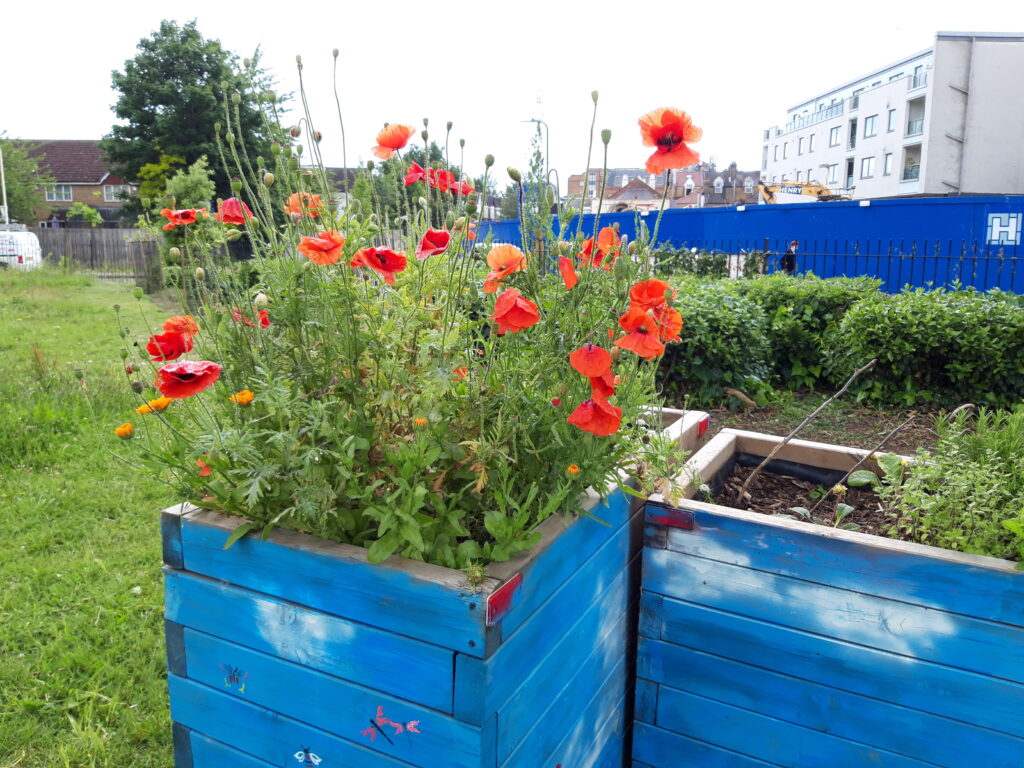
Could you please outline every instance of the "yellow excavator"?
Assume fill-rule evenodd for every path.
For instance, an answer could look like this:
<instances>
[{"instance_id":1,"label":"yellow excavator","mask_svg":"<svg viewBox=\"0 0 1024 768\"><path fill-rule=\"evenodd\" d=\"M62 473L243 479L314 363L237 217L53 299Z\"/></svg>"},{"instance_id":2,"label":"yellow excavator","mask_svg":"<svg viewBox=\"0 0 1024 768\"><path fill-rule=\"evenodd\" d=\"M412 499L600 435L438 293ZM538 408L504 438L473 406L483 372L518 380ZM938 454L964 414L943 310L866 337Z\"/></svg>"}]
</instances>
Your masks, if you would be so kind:
<instances>
[{"instance_id":1,"label":"yellow excavator","mask_svg":"<svg viewBox=\"0 0 1024 768\"><path fill-rule=\"evenodd\" d=\"M808 182L791 182L787 181L773 184L758 183L759 193L764 204L774 204L779 202L776 197L777 194L805 195L823 202L832 201L851 200L852 196L845 194L836 194L828 187L820 184Z\"/></svg>"}]
</instances>

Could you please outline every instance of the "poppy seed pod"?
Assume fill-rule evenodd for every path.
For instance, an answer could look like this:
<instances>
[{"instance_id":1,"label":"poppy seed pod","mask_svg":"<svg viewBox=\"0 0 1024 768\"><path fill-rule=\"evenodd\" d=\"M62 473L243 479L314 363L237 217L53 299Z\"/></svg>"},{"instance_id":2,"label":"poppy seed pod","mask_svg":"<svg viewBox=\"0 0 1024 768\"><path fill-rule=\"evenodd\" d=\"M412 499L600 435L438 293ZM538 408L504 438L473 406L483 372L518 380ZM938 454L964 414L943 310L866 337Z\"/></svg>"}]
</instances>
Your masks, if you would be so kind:
<instances>
[{"instance_id":1,"label":"poppy seed pod","mask_svg":"<svg viewBox=\"0 0 1024 768\"><path fill-rule=\"evenodd\" d=\"M219 122L215 122L214 125L215 133L220 134L221 130L221 125Z\"/></svg>"},{"instance_id":2,"label":"poppy seed pod","mask_svg":"<svg viewBox=\"0 0 1024 768\"><path fill-rule=\"evenodd\" d=\"M243 61L243 67L246 69L250 68L252 63L250 59L248 58L244 58Z\"/></svg>"},{"instance_id":3,"label":"poppy seed pod","mask_svg":"<svg viewBox=\"0 0 1024 768\"><path fill-rule=\"evenodd\" d=\"M301 144L296 147L295 151L298 156L302 156L304 148Z\"/></svg>"},{"instance_id":4,"label":"poppy seed pod","mask_svg":"<svg viewBox=\"0 0 1024 768\"><path fill-rule=\"evenodd\" d=\"M451 121L447 121L446 125L447 131L449 131L450 132L453 126L453 122Z\"/></svg>"},{"instance_id":5,"label":"poppy seed pod","mask_svg":"<svg viewBox=\"0 0 1024 768\"><path fill-rule=\"evenodd\" d=\"M270 150L272 155L276 155L280 153L281 149L281 146L279 142L272 142L270 146Z\"/></svg>"},{"instance_id":6,"label":"poppy seed pod","mask_svg":"<svg viewBox=\"0 0 1024 768\"><path fill-rule=\"evenodd\" d=\"M375 162L372 160L368 160L366 163L366 167L368 171L373 171L375 166Z\"/></svg>"},{"instance_id":7,"label":"poppy seed pod","mask_svg":"<svg viewBox=\"0 0 1024 768\"><path fill-rule=\"evenodd\" d=\"M597 104L599 96L599 94L597 90L593 90L591 94L592 101L596 104Z\"/></svg>"},{"instance_id":8,"label":"poppy seed pod","mask_svg":"<svg viewBox=\"0 0 1024 768\"><path fill-rule=\"evenodd\" d=\"M475 201L471 200L467 202L465 207L467 212L470 214L474 214L477 210L477 205Z\"/></svg>"},{"instance_id":9,"label":"poppy seed pod","mask_svg":"<svg viewBox=\"0 0 1024 768\"><path fill-rule=\"evenodd\" d=\"M460 137L459 144L460 148L464 148L465 144L465 139L461 139Z\"/></svg>"},{"instance_id":10,"label":"poppy seed pod","mask_svg":"<svg viewBox=\"0 0 1024 768\"><path fill-rule=\"evenodd\" d=\"M181 257L181 252L180 248L176 247L171 247L169 250L169 255L173 258L177 259Z\"/></svg>"},{"instance_id":11,"label":"poppy seed pod","mask_svg":"<svg viewBox=\"0 0 1024 768\"><path fill-rule=\"evenodd\" d=\"M264 94L264 99L269 103L274 104L277 98L276 93L272 91L269 91Z\"/></svg>"},{"instance_id":12,"label":"poppy seed pod","mask_svg":"<svg viewBox=\"0 0 1024 768\"><path fill-rule=\"evenodd\" d=\"M601 132L601 140L606 147L610 142L611 136L611 130L607 129L603 129Z\"/></svg>"},{"instance_id":13,"label":"poppy seed pod","mask_svg":"<svg viewBox=\"0 0 1024 768\"><path fill-rule=\"evenodd\" d=\"M240 192L242 188L242 183L240 179L236 177L231 179L230 184L231 190L236 193Z\"/></svg>"},{"instance_id":14,"label":"poppy seed pod","mask_svg":"<svg viewBox=\"0 0 1024 768\"><path fill-rule=\"evenodd\" d=\"M423 130L421 133L421 137L425 143L428 139L428 135L429 135L427 130Z\"/></svg>"},{"instance_id":15,"label":"poppy seed pod","mask_svg":"<svg viewBox=\"0 0 1024 768\"><path fill-rule=\"evenodd\" d=\"M130 386L132 390L136 393L140 393L144 390L144 385L139 381L132 381Z\"/></svg>"},{"instance_id":16,"label":"poppy seed pod","mask_svg":"<svg viewBox=\"0 0 1024 768\"><path fill-rule=\"evenodd\" d=\"M290 157L292 154L292 146L285 144L282 148L282 152L285 157Z\"/></svg>"},{"instance_id":17,"label":"poppy seed pod","mask_svg":"<svg viewBox=\"0 0 1024 768\"><path fill-rule=\"evenodd\" d=\"M236 92L231 94L231 100L234 105L240 105L241 101L240 95Z\"/></svg>"},{"instance_id":18,"label":"poppy seed pod","mask_svg":"<svg viewBox=\"0 0 1024 768\"><path fill-rule=\"evenodd\" d=\"M225 135L226 140L230 143L234 143L234 136L233 132L228 131Z\"/></svg>"},{"instance_id":19,"label":"poppy seed pod","mask_svg":"<svg viewBox=\"0 0 1024 768\"><path fill-rule=\"evenodd\" d=\"M202 267L198 267L195 271L195 275L196 279L201 281L205 279L206 274L204 269Z\"/></svg>"},{"instance_id":20,"label":"poppy seed pod","mask_svg":"<svg viewBox=\"0 0 1024 768\"><path fill-rule=\"evenodd\" d=\"M302 60L301 55L296 55L295 60L296 60L296 64L300 66L302 65Z\"/></svg>"},{"instance_id":21,"label":"poppy seed pod","mask_svg":"<svg viewBox=\"0 0 1024 768\"><path fill-rule=\"evenodd\" d=\"M495 161L495 157L491 154L487 154L484 159L484 163L486 168L492 167Z\"/></svg>"},{"instance_id":22,"label":"poppy seed pod","mask_svg":"<svg viewBox=\"0 0 1024 768\"><path fill-rule=\"evenodd\" d=\"M274 184L275 180L274 174L268 172L264 174L263 182L266 187L270 187Z\"/></svg>"},{"instance_id":23,"label":"poppy seed pod","mask_svg":"<svg viewBox=\"0 0 1024 768\"><path fill-rule=\"evenodd\" d=\"M123 349L119 351L122 360L126 360L129 354L127 350ZM129 364L125 366L125 370L126 374L131 374L133 371L133 367Z\"/></svg>"},{"instance_id":24,"label":"poppy seed pod","mask_svg":"<svg viewBox=\"0 0 1024 768\"><path fill-rule=\"evenodd\" d=\"M429 123L429 119L425 117L423 119L423 124L425 128L428 127Z\"/></svg>"},{"instance_id":25,"label":"poppy seed pod","mask_svg":"<svg viewBox=\"0 0 1024 768\"><path fill-rule=\"evenodd\" d=\"M516 183L520 183L522 178L520 172L512 166L507 167L507 173L510 178Z\"/></svg>"},{"instance_id":26,"label":"poppy seed pod","mask_svg":"<svg viewBox=\"0 0 1024 768\"><path fill-rule=\"evenodd\" d=\"M293 171L297 171L299 167L299 163L297 157L291 157L288 161L288 168Z\"/></svg>"},{"instance_id":27,"label":"poppy seed pod","mask_svg":"<svg viewBox=\"0 0 1024 768\"><path fill-rule=\"evenodd\" d=\"M332 54L335 59L338 58L339 54L339 49L335 47L332 51Z\"/></svg>"},{"instance_id":28,"label":"poppy seed pod","mask_svg":"<svg viewBox=\"0 0 1024 768\"><path fill-rule=\"evenodd\" d=\"M240 239L242 235L241 231L235 229L231 229L226 234L226 239L230 242L234 242Z\"/></svg>"}]
</instances>

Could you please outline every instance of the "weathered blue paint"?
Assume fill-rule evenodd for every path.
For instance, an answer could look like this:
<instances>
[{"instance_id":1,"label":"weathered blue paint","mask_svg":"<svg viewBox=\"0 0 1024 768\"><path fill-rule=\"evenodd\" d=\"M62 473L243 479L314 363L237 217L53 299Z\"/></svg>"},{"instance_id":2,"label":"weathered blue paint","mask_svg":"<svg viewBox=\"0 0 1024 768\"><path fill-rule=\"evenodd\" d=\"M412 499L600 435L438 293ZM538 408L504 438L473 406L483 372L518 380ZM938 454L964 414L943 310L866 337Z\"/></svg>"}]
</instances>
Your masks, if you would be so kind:
<instances>
[{"instance_id":1,"label":"weathered blue paint","mask_svg":"<svg viewBox=\"0 0 1024 768\"><path fill-rule=\"evenodd\" d=\"M445 712L452 712L454 653L450 650L306 608L245 589L188 573L165 571L166 615L168 619L204 632L341 678L389 692L398 697ZM415 670L410 672L408 660L415 660Z\"/></svg>"},{"instance_id":2,"label":"weathered blue paint","mask_svg":"<svg viewBox=\"0 0 1024 768\"><path fill-rule=\"evenodd\" d=\"M418 577L384 563L372 564L365 561L365 549L323 543L309 537L285 531L274 533L266 542L259 536L245 536L228 550L222 549L229 532L186 517L182 524L182 544L189 571L262 592L321 611L473 655L483 655L486 643L484 599L467 585L461 590Z\"/></svg>"},{"instance_id":3,"label":"weathered blue paint","mask_svg":"<svg viewBox=\"0 0 1024 768\"><path fill-rule=\"evenodd\" d=\"M193 730L191 734L191 746L195 768L277 768L270 763L258 759L234 749ZM303 768L300 762L294 762L295 768Z\"/></svg>"},{"instance_id":4,"label":"weathered blue paint","mask_svg":"<svg viewBox=\"0 0 1024 768\"><path fill-rule=\"evenodd\" d=\"M163 562L169 567L180 569L184 568L181 538L181 516L173 513L169 510L165 510L160 517Z\"/></svg>"},{"instance_id":5,"label":"weathered blue paint","mask_svg":"<svg viewBox=\"0 0 1024 768\"><path fill-rule=\"evenodd\" d=\"M547 762L542 764L544 768L553 768L560 765L564 768L576 768L589 765L593 768L622 768L627 726L625 707L625 696L615 706L604 722L598 726L580 721L554 750Z\"/></svg>"},{"instance_id":6,"label":"weathered blue paint","mask_svg":"<svg viewBox=\"0 0 1024 768\"><path fill-rule=\"evenodd\" d=\"M191 732L186 726L178 722L172 722L172 740L174 752L174 768L193 768L194 764L191 746Z\"/></svg>"},{"instance_id":7,"label":"weathered blue paint","mask_svg":"<svg viewBox=\"0 0 1024 768\"><path fill-rule=\"evenodd\" d=\"M165 622L165 642L167 661L167 667L169 672L183 677L187 676L187 669L184 642L184 626L168 618Z\"/></svg>"},{"instance_id":8,"label":"weathered blue paint","mask_svg":"<svg viewBox=\"0 0 1024 768\"><path fill-rule=\"evenodd\" d=\"M359 744L366 748L423 768L437 766L437 755L443 752L446 765L452 768L476 768L482 761L479 729L437 712L370 689L191 630L186 628L185 637L191 679ZM243 669L247 675L244 693L224 684L223 666L227 664ZM396 657L394 663L409 669L412 665ZM373 726L373 720L390 720L394 725L378 722L380 728Z\"/></svg>"},{"instance_id":9,"label":"weathered blue paint","mask_svg":"<svg viewBox=\"0 0 1024 768\"><path fill-rule=\"evenodd\" d=\"M708 765L951 766L971 765L980 756L994 768L1024 766L1024 624L1021 604L1024 576L1004 561L958 555L857 534L832 535L831 530L701 507L683 507L694 514L693 531L659 526L648 513L639 630L634 759L653 768L690 764Z\"/></svg>"}]
</instances>

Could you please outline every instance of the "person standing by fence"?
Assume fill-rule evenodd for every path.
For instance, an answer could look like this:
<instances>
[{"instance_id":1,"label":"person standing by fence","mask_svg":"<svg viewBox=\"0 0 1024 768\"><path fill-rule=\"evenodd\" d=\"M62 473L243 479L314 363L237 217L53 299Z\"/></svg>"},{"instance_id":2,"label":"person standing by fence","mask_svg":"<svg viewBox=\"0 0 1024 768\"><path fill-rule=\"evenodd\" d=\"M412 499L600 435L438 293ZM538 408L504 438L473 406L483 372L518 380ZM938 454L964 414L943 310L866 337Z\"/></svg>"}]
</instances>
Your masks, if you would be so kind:
<instances>
[{"instance_id":1,"label":"person standing by fence","mask_svg":"<svg viewBox=\"0 0 1024 768\"><path fill-rule=\"evenodd\" d=\"M797 264L796 258L799 244L797 240L792 240L787 250L783 255L781 259L781 269L786 273L791 275L796 272Z\"/></svg>"}]
</instances>

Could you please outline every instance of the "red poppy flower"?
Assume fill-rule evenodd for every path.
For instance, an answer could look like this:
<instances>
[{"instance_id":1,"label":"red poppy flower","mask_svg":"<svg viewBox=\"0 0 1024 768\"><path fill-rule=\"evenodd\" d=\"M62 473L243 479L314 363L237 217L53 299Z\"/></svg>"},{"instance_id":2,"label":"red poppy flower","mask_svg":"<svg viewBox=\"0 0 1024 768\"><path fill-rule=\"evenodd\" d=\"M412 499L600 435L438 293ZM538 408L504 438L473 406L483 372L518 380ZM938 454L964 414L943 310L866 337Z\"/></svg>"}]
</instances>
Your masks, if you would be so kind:
<instances>
[{"instance_id":1,"label":"red poppy flower","mask_svg":"<svg viewBox=\"0 0 1024 768\"><path fill-rule=\"evenodd\" d=\"M207 361L182 361L165 365L158 369L154 385L164 396L176 399L183 399L199 393L212 385L218 380L221 370L221 366L213 362Z\"/></svg>"},{"instance_id":2,"label":"red poppy flower","mask_svg":"<svg viewBox=\"0 0 1024 768\"><path fill-rule=\"evenodd\" d=\"M163 330L170 332L177 332L191 337L199 332L200 328L194 318L190 314L185 316L173 316L163 323Z\"/></svg>"},{"instance_id":3,"label":"red poppy flower","mask_svg":"<svg viewBox=\"0 0 1024 768\"><path fill-rule=\"evenodd\" d=\"M253 218L253 214L246 204L236 198L230 198L221 202L215 217L216 221L229 224L244 225L247 219Z\"/></svg>"},{"instance_id":4,"label":"red poppy flower","mask_svg":"<svg viewBox=\"0 0 1024 768\"><path fill-rule=\"evenodd\" d=\"M653 318L659 329L659 337L662 342L673 342L682 340L679 334L683 326L683 320L680 313L673 308L664 305L655 309Z\"/></svg>"},{"instance_id":5,"label":"red poppy flower","mask_svg":"<svg viewBox=\"0 0 1024 768\"><path fill-rule=\"evenodd\" d=\"M597 268L598 267L609 270L619 255L619 248L620 238L614 227L605 227L599 230L595 252L594 238L589 238L583 242L580 257L583 264Z\"/></svg>"},{"instance_id":6,"label":"red poppy flower","mask_svg":"<svg viewBox=\"0 0 1024 768\"><path fill-rule=\"evenodd\" d=\"M418 181L423 180L427 174L427 170L417 164L416 162L412 162L404 179L404 186L410 186Z\"/></svg>"},{"instance_id":7,"label":"red poppy flower","mask_svg":"<svg viewBox=\"0 0 1024 768\"><path fill-rule=\"evenodd\" d=\"M338 231L331 230L320 232L317 237L302 237L297 250L318 265L331 265L337 262L341 257L345 240Z\"/></svg>"},{"instance_id":8,"label":"red poppy flower","mask_svg":"<svg viewBox=\"0 0 1024 768\"><path fill-rule=\"evenodd\" d=\"M579 405L568 418L567 422L576 426L582 430L600 436L606 436L614 433L620 428L622 411L621 409L608 403L605 398L596 395Z\"/></svg>"},{"instance_id":9,"label":"red poppy flower","mask_svg":"<svg viewBox=\"0 0 1024 768\"><path fill-rule=\"evenodd\" d=\"M261 327L266 328L270 326L271 322L269 316L268 311L264 309L259 310L255 321L241 312L237 307L230 310L231 317L234 321L239 322L246 326L254 326L257 322Z\"/></svg>"},{"instance_id":10,"label":"red poppy flower","mask_svg":"<svg viewBox=\"0 0 1024 768\"><path fill-rule=\"evenodd\" d=\"M619 382L619 377L612 373L610 367L605 373L600 376L589 378L593 398L607 398L615 395L615 388Z\"/></svg>"},{"instance_id":11,"label":"red poppy flower","mask_svg":"<svg viewBox=\"0 0 1024 768\"><path fill-rule=\"evenodd\" d=\"M310 217L315 218L319 216L323 207L321 200L319 195L314 195L304 192L297 192L289 196L286 201L284 209L286 213L298 217Z\"/></svg>"},{"instance_id":12,"label":"red poppy flower","mask_svg":"<svg viewBox=\"0 0 1024 768\"><path fill-rule=\"evenodd\" d=\"M474 187L467 181L464 180L459 182L457 186L452 189L453 192L467 196L473 194L475 191Z\"/></svg>"},{"instance_id":13,"label":"red poppy flower","mask_svg":"<svg viewBox=\"0 0 1024 768\"><path fill-rule=\"evenodd\" d=\"M702 129L694 126L690 117L686 112L671 108L659 108L642 116L638 121L641 131L644 146L657 147L646 163L646 173L656 174L672 169L679 169L693 165L699 161L699 155L687 145L687 142L698 142L702 136Z\"/></svg>"},{"instance_id":14,"label":"red poppy flower","mask_svg":"<svg viewBox=\"0 0 1024 768\"><path fill-rule=\"evenodd\" d=\"M206 209L187 209L173 210L165 208L159 213L169 220L162 228L164 230L172 230L176 227L195 223L199 214L206 215Z\"/></svg>"},{"instance_id":15,"label":"red poppy flower","mask_svg":"<svg viewBox=\"0 0 1024 768\"><path fill-rule=\"evenodd\" d=\"M591 343L587 343L570 354L569 358L571 366L582 375L589 378L601 376L611 368L611 355L607 350Z\"/></svg>"},{"instance_id":16,"label":"red poppy flower","mask_svg":"<svg viewBox=\"0 0 1024 768\"><path fill-rule=\"evenodd\" d=\"M377 137L377 146L372 148L373 154L379 158L384 159L390 158L399 150L404 148L415 131L414 127L398 124L388 124L380 131Z\"/></svg>"},{"instance_id":17,"label":"red poppy flower","mask_svg":"<svg viewBox=\"0 0 1024 768\"><path fill-rule=\"evenodd\" d=\"M664 353L664 346L659 339L660 330L652 317L645 311L637 307L633 307L618 320L620 325L628 334L614 342L615 346L629 350L646 359L652 359Z\"/></svg>"},{"instance_id":18,"label":"red poppy flower","mask_svg":"<svg viewBox=\"0 0 1024 768\"><path fill-rule=\"evenodd\" d=\"M200 468L198 474L201 477L205 477L209 476L212 472L212 468L201 458L196 458L196 466Z\"/></svg>"},{"instance_id":19,"label":"red poppy flower","mask_svg":"<svg viewBox=\"0 0 1024 768\"><path fill-rule=\"evenodd\" d=\"M190 351L193 347L192 336L174 331L170 331L163 334L150 336L146 349L153 362L162 362L171 361Z\"/></svg>"},{"instance_id":20,"label":"red poppy flower","mask_svg":"<svg viewBox=\"0 0 1024 768\"><path fill-rule=\"evenodd\" d=\"M438 169L428 169L429 185L433 188L446 192L450 191L452 187L457 185L454 174L450 171Z\"/></svg>"},{"instance_id":21,"label":"red poppy flower","mask_svg":"<svg viewBox=\"0 0 1024 768\"><path fill-rule=\"evenodd\" d=\"M514 333L536 324L540 319L539 311L535 303L521 296L520 292L515 289L508 289L499 295L495 303L494 313L489 317L497 322L499 335L508 332Z\"/></svg>"},{"instance_id":22,"label":"red poppy flower","mask_svg":"<svg viewBox=\"0 0 1024 768\"><path fill-rule=\"evenodd\" d=\"M395 274L404 270L408 262L404 255L385 248L375 248L371 247L358 250L349 264L354 268L368 266L383 275L385 282L390 285L395 285Z\"/></svg>"},{"instance_id":23,"label":"red poppy flower","mask_svg":"<svg viewBox=\"0 0 1024 768\"><path fill-rule=\"evenodd\" d=\"M493 293L497 291L502 280L512 273L525 270L527 260L525 255L517 246L505 244L495 246L490 250L486 258L487 263L492 271L487 275L483 289L483 293Z\"/></svg>"},{"instance_id":24,"label":"red poppy flower","mask_svg":"<svg viewBox=\"0 0 1024 768\"><path fill-rule=\"evenodd\" d=\"M558 265L560 273L567 290L571 290L578 282L578 277L572 259L567 256L560 256Z\"/></svg>"},{"instance_id":25,"label":"red poppy flower","mask_svg":"<svg viewBox=\"0 0 1024 768\"><path fill-rule=\"evenodd\" d=\"M442 253L447 249L450 241L450 234L444 230L438 230L428 229L423 236L415 253L417 260L424 260L430 256Z\"/></svg>"},{"instance_id":26,"label":"red poppy flower","mask_svg":"<svg viewBox=\"0 0 1024 768\"><path fill-rule=\"evenodd\" d=\"M630 290L630 300L632 305L644 309L653 309L666 304L666 293L670 288L669 284L656 278L636 283Z\"/></svg>"}]
</instances>

